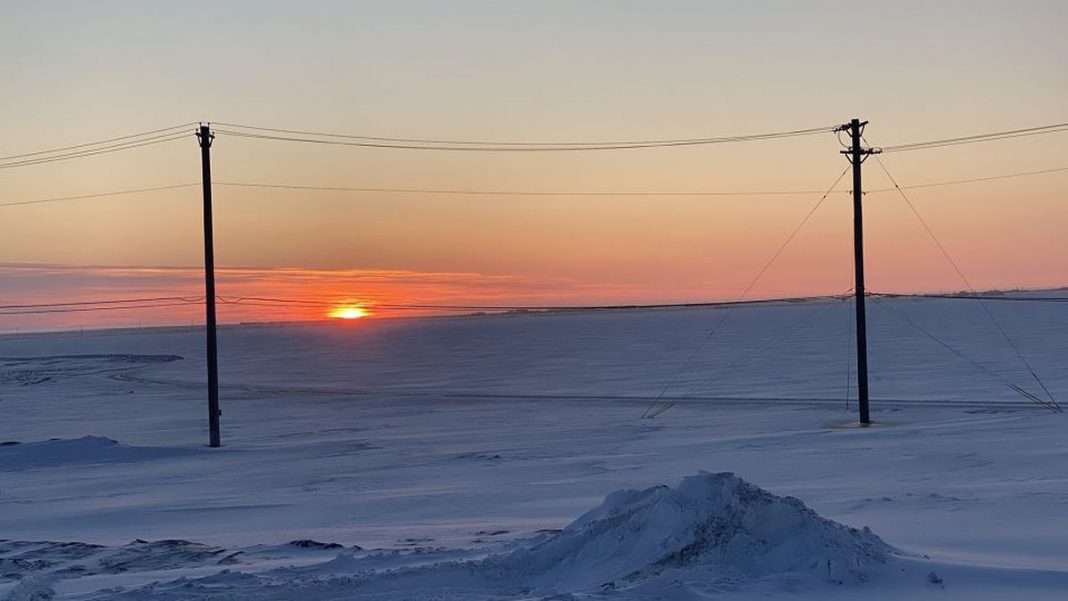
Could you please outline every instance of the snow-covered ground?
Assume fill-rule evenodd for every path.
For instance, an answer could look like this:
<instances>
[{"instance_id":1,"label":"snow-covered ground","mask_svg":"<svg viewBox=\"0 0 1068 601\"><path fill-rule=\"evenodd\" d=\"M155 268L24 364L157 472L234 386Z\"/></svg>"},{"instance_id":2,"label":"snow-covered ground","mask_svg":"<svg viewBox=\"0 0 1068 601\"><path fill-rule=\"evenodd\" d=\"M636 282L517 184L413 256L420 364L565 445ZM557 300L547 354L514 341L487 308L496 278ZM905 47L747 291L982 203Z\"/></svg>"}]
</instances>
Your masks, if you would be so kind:
<instances>
[{"instance_id":1,"label":"snow-covered ground","mask_svg":"<svg viewBox=\"0 0 1068 601\"><path fill-rule=\"evenodd\" d=\"M835 301L758 304L729 309L634 310L396 320L306 325L226 327L220 334L224 448L207 449L202 332L187 328L0 336L0 599L62 598L81 599L602 599L828 598L1059 599L1068 592L1068 417L1042 409L1011 390L1001 379L1042 392L976 301L894 299L869 307L874 427L855 428L855 403L847 401L851 305ZM1068 304L993 302L987 304L1056 399L1068 399ZM665 398L681 401L653 420L640 417L670 381ZM892 313L905 316L993 374L939 345Z\"/></svg>"}]
</instances>

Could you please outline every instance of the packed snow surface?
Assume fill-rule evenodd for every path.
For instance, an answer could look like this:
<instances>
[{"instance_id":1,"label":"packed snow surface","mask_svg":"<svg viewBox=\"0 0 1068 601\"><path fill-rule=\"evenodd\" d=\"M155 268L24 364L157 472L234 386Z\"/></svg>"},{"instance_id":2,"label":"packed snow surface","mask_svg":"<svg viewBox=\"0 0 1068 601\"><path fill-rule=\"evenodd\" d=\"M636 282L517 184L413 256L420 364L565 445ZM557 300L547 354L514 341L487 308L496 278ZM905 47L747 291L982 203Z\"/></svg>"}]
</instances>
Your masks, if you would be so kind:
<instances>
[{"instance_id":1,"label":"packed snow surface","mask_svg":"<svg viewBox=\"0 0 1068 601\"><path fill-rule=\"evenodd\" d=\"M1068 458L1064 416L1039 407L1005 384L1044 392L974 300L883 299L868 310L873 427L856 428L849 303L818 301L737 306L710 338L725 309L607 311L222 328L220 336L223 448L207 449L203 330L187 328L0 336L0 600L46 599L399 599L484 601L510 599L1058 599L1068 587ZM1068 304L991 302L991 310L1055 399L1068 399ZM679 403L653 420L640 417L660 394Z\"/></svg>"}]
</instances>

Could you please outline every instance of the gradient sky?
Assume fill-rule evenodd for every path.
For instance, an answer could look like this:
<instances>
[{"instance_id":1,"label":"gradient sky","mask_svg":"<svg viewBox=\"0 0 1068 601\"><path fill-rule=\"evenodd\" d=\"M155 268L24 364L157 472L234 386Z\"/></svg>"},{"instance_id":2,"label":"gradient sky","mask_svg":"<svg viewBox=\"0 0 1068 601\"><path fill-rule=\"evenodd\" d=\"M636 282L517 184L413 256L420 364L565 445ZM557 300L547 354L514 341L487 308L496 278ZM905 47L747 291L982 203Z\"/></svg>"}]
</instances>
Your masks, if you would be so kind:
<instances>
[{"instance_id":1,"label":"gradient sky","mask_svg":"<svg viewBox=\"0 0 1068 601\"><path fill-rule=\"evenodd\" d=\"M737 2L521 1L389 2L2 2L0 104L6 117L0 157L199 120L385 136L505 140L573 140L677 138L755 133L836 124L855 116L869 120L868 142L886 145L1068 121L1068 7L1060 1ZM734 299L820 196L697 198L521 198L366 194L215 188L220 294L379 301L591 304ZM547 154L440 153L323 147L219 137L213 149L215 180L332 186L597 191L823 190L847 167L831 134L770 142L635 151ZM200 191L196 187L141 195L0 209L0 296L9 304L200 292ZM910 191L911 198L977 289L1068 285L1068 171L1026 178ZM193 137L187 141L45 165L0 170L0 201L7 202L199 181L199 154ZM965 287L900 198L890 192L867 195L869 289L883 291L957 290ZM850 197L840 192L831 197L750 295L754 297L838 293L851 287ZM1068 133L887 155L882 159L902 185L1068 166ZM148 313L0 316L0 329L197 321L199 312L182 308ZM276 318L278 311L248 307L223 313L224 319ZM865 165L865 187L889 185L875 164ZM282 317L315 317L320 309Z\"/></svg>"}]
</instances>

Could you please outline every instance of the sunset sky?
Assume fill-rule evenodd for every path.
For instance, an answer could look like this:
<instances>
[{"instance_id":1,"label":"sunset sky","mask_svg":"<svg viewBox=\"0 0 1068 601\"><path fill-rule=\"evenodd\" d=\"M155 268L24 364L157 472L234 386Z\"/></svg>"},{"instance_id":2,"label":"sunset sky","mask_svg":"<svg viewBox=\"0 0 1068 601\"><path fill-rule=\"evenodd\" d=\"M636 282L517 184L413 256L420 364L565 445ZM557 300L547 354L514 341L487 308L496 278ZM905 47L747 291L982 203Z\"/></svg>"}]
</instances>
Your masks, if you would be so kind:
<instances>
[{"instance_id":1,"label":"sunset sky","mask_svg":"<svg viewBox=\"0 0 1068 601\"><path fill-rule=\"evenodd\" d=\"M1063 1L744 2L616 1L248 2L5 2L0 21L0 105L6 118L0 156L16 155L201 120L377 136L471 140L633 140L736 135L835 125L856 116L868 120L867 141L882 146L1068 121L1068 19ZM703 197L528 197L337 192L215 186L219 294L305 299L300 307L222 306L223 321L320 318L336 304L588 304L674 302L736 298L821 195ZM295 144L219 136L212 149L215 181L341 187L600 192L825 191L847 165L833 133L771 141L642 150L552 153L454 153ZM0 209L0 305L203 294L200 187ZM1027 177L909 190L908 195L976 288L1068 286L1068 170ZM190 125L190 139L81 159L0 170L0 203L200 182L199 151ZM966 288L901 198L893 192L871 192L866 198L869 290L940 291ZM851 212L848 176L751 292L753 298L841 293L851 287ZM1068 167L1068 132L886 155L882 160L902 186ZM202 308L181 306L142 311L0 315L0 329L200 322ZM874 161L865 164L865 188L885 189L890 183Z\"/></svg>"}]
</instances>

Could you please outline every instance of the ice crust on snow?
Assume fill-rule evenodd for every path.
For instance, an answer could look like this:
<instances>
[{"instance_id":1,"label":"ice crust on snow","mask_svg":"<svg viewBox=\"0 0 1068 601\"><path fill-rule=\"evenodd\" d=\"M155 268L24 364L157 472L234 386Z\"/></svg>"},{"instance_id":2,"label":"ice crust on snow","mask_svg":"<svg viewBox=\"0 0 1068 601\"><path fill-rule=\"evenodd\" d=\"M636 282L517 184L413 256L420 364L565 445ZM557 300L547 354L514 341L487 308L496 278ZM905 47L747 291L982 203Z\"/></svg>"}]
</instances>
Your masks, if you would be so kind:
<instances>
[{"instance_id":1,"label":"ice crust on snow","mask_svg":"<svg viewBox=\"0 0 1068 601\"><path fill-rule=\"evenodd\" d=\"M894 550L868 529L858 530L821 517L796 498L776 496L730 473L702 473L684 479L677 487L658 486L642 490L627 490L611 493L600 506L578 518L564 530L498 561L502 568L531 575L542 583L565 583L577 586L639 580L673 568L705 568L733 578L756 578L788 572L807 573L835 582L864 581L865 568L883 563Z\"/></svg>"},{"instance_id":2,"label":"ice crust on snow","mask_svg":"<svg viewBox=\"0 0 1068 601\"><path fill-rule=\"evenodd\" d=\"M227 553L224 548L182 540L170 539L154 541L136 540L126 545L113 547L77 542L31 541L8 541L0 539L0 581L21 580L37 575L59 578L76 578L101 574L113 574L129 572L182 569L205 565L230 565L237 562L239 553Z\"/></svg>"},{"instance_id":3,"label":"ice crust on snow","mask_svg":"<svg viewBox=\"0 0 1068 601\"><path fill-rule=\"evenodd\" d=\"M147 355L127 354L95 354L26 356L0 356L0 384L11 383L21 386L34 386L59 380L96 374L116 374L149 365L167 363L183 360L182 356L170 354Z\"/></svg>"}]
</instances>

